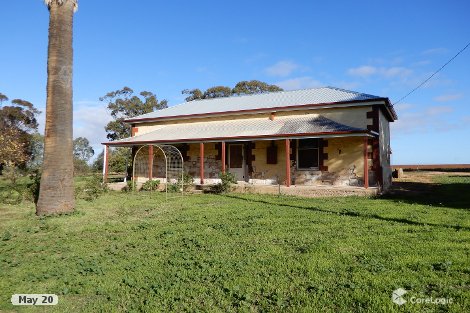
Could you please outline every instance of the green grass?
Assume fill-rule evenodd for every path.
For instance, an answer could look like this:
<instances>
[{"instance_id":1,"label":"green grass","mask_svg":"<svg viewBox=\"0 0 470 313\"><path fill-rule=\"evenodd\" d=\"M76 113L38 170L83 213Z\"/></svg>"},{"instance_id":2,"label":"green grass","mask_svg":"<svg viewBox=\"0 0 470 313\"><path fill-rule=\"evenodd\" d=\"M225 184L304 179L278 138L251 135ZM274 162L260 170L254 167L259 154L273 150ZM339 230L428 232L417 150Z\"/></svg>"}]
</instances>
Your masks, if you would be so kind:
<instances>
[{"instance_id":1,"label":"green grass","mask_svg":"<svg viewBox=\"0 0 470 313\"><path fill-rule=\"evenodd\" d=\"M54 293L59 295L59 306L46 308L48 312L184 312L285 312L462 312L470 310L470 227L469 211L470 197L458 188L470 189L469 177L445 177L439 179L432 197L399 195L381 199L355 198L304 199L295 197L239 194L219 195L194 195L165 201L164 195L156 193L109 193L92 203L78 200L76 212L68 216L41 218L35 217L33 205L0 205L0 311L37 311L38 308L14 307L9 302L13 293ZM413 304L407 303L401 307L391 302L392 291L401 286L410 292L405 296L454 298L452 305Z\"/></svg>"}]
</instances>

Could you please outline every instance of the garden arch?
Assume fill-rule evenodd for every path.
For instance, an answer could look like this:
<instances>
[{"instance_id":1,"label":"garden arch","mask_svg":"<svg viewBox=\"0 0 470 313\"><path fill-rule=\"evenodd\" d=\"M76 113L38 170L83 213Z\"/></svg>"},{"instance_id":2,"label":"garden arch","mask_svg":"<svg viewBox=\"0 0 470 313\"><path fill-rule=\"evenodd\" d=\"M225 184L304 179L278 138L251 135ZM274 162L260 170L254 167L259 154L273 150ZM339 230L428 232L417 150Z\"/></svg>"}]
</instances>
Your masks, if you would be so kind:
<instances>
[{"instance_id":1,"label":"garden arch","mask_svg":"<svg viewBox=\"0 0 470 313\"><path fill-rule=\"evenodd\" d=\"M180 189L182 195L184 192L184 162L182 154L175 146L169 145L148 144L140 147L136 152L133 159L133 171L132 180L133 190L135 190L139 177L145 177L149 179L158 178L164 179L163 183L165 183L165 191L168 196L168 188L169 184L181 184Z\"/></svg>"}]
</instances>

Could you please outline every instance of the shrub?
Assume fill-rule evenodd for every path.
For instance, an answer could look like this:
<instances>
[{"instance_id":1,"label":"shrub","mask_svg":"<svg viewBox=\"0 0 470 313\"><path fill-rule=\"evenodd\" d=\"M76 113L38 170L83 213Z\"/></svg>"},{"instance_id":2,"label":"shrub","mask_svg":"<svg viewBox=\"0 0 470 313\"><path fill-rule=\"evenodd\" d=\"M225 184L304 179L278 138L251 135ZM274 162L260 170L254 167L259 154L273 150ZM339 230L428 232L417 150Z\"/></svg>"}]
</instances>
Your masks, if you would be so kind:
<instances>
[{"instance_id":1,"label":"shrub","mask_svg":"<svg viewBox=\"0 0 470 313\"><path fill-rule=\"evenodd\" d=\"M126 192L130 192L134 190L137 186L136 182L134 182L131 180L127 180L127 185L121 189L121 191Z\"/></svg>"},{"instance_id":2,"label":"shrub","mask_svg":"<svg viewBox=\"0 0 470 313\"><path fill-rule=\"evenodd\" d=\"M39 197L41 174L40 170L34 170L30 175L31 182L27 185L30 194L35 205L37 204Z\"/></svg>"},{"instance_id":3,"label":"shrub","mask_svg":"<svg viewBox=\"0 0 470 313\"><path fill-rule=\"evenodd\" d=\"M193 178L190 174L186 173L184 173L182 178L180 178L174 183L170 183L167 188L168 192L181 192L181 187L183 187L183 191L188 191L194 184Z\"/></svg>"},{"instance_id":4,"label":"shrub","mask_svg":"<svg viewBox=\"0 0 470 313\"><path fill-rule=\"evenodd\" d=\"M4 188L0 189L0 202L2 203L14 205L16 204L20 204L23 200L23 191L20 186L15 185L11 184L12 185L9 185Z\"/></svg>"},{"instance_id":5,"label":"shrub","mask_svg":"<svg viewBox=\"0 0 470 313\"><path fill-rule=\"evenodd\" d=\"M181 184L180 182L177 182L173 183L169 183L167 187L167 191L170 192L181 192Z\"/></svg>"},{"instance_id":6,"label":"shrub","mask_svg":"<svg viewBox=\"0 0 470 313\"><path fill-rule=\"evenodd\" d=\"M232 185L236 183L236 179L234 175L234 174L227 172L219 175L221 182L211 187L211 191L218 194L223 193L230 192L232 188L231 189Z\"/></svg>"},{"instance_id":7,"label":"shrub","mask_svg":"<svg viewBox=\"0 0 470 313\"><path fill-rule=\"evenodd\" d=\"M102 195L104 193L108 191L106 184L102 182L102 179L100 175L94 175L87 179L81 192L81 198L87 201L92 201L96 199Z\"/></svg>"},{"instance_id":8,"label":"shrub","mask_svg":"<svg viewBox=\"0 0 470 313\"><path fill-rule=\"evenodd\" d=\"M10 162L8 162L4 165L3 172L4 173L2 173L5 178L10 181L12 186L15 186L17 182L17 181L21 176L21 174L19 168L14 164Z\"/></svg>"},{"instance_id":9,"label":"shrub","mask_svg":"<svg viewBox=\"0 0 470 313\"><path fill-rule=\"evenodd\" d=\"M160 184L160 180L148 180L142 185L141 190L148 191L153 191L158 190L158 188Z\"/></svg>"},{"instance_id":10,"label":"shrub","mask_svg":"<svg viewBox=\"0 0 470 313\"><path fill-rule=\"evenodd\" d=\"M186 191L187 191L192 188L194 184L194 180L192 176L190 174L186 173L184 173L183 176L183 190ZM181 184L181 181L180 180L177 182Z\"/></svg>"}]
</instances>

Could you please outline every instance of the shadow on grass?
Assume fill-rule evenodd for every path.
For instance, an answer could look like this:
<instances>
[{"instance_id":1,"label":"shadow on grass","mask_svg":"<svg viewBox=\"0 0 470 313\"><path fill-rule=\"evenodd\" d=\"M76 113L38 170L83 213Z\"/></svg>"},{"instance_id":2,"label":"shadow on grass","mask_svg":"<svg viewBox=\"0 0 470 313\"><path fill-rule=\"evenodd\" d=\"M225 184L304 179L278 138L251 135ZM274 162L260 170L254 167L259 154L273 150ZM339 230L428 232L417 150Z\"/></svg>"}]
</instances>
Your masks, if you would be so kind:
<instances>
[{"instance_id":1,"label":"shadow on grass","mask_svg":"<svg viewBox=\"0 0 470 313\"><path fill-rule=\"evenodd\" d=\"M457 230L463 230L470 231L470 227L455 225L451 225L432 223L426 223L410 220L405 218L401 218L385 217L375 214L360 213L355 211L335 211L323 209L316 207L307 207L282 203L270 202L265 200L251 199L236 195L230 194L232 195L221 195L230 198L237 199L246 201L278 206L298 209L302 209L319 212L323 213L332 214L343 216L356 217L368 219L374 219L384 221L400 223L409 225L422 226L428 226L450 228Z\"/></svg>"},{"instance_id":2,"label":"shadow on grass","mask_svg":"<svg viewBox=\"0 0 470 313\"><path fill-rule=\"evenodd\" d=\"M393 186L388 194L382 196L383 199L389 199L397 202L401 202L417 204L430 205L438 207L443 207L470 210L470 183L433 183L411 182L394 182ZM449 176L452 178L458 178L461 176Z\"/></svg>"}]
</instances>

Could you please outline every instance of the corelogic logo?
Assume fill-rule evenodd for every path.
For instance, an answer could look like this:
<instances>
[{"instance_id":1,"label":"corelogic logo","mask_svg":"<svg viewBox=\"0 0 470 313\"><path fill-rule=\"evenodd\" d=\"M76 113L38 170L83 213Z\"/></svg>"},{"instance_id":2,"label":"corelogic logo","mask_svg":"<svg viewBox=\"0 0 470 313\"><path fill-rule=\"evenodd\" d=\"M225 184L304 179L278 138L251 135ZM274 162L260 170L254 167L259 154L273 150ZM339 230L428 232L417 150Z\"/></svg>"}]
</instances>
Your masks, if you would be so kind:
<instances>
[{"instance_id":1,"label":"corelogic logo","mask_svg":"<svg viewBox=\"0 0 470 313\"><path fill-rule=\"evenodd\" d=\"M403 298L404 295L408 293L408 291L402 288L397 288L399 289L394 290L391 298L393 302L400 306L408 302L412 304L425 304L444 305L448 305L452 304L454 299L452 298L445 298L441 297L437 298L433 297L420 298L415 296L408 297L408 301Z\"/></svg>"},{"instance_id":2,"label":"corelogic logo","mask_svg":"<svg viewBox=\"0 0 470 313\"><path fill-rule=\"evenodd\" d=\"M406 303L407 302L403 297L407 292L406 290L402 288L397 288L399 289L394 290L392 294L392 301L397 304L400 305L402 305Z\"/></svg>"}]
</instances>

